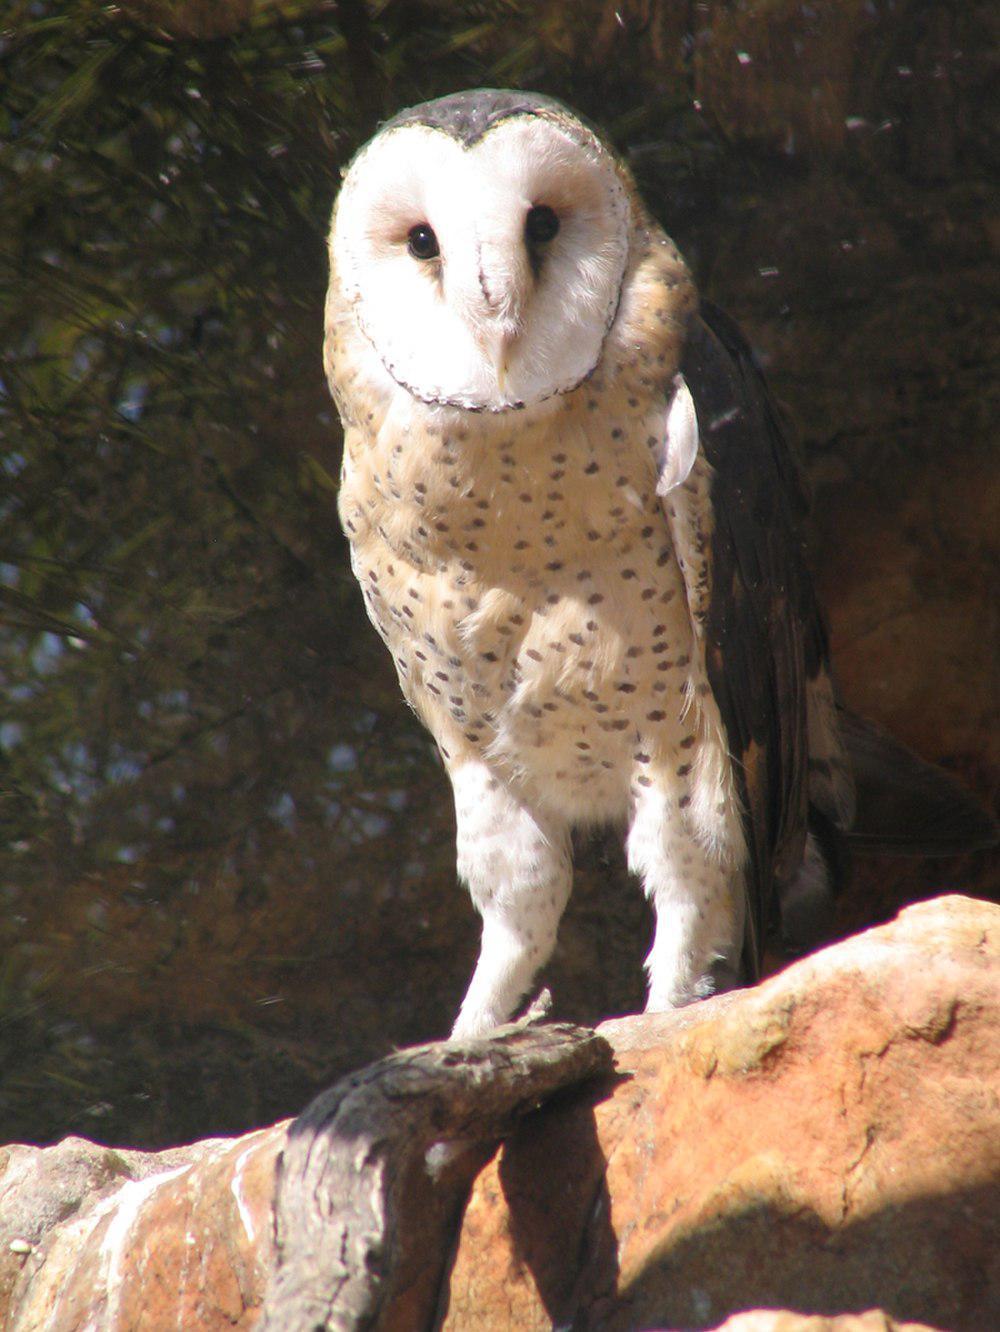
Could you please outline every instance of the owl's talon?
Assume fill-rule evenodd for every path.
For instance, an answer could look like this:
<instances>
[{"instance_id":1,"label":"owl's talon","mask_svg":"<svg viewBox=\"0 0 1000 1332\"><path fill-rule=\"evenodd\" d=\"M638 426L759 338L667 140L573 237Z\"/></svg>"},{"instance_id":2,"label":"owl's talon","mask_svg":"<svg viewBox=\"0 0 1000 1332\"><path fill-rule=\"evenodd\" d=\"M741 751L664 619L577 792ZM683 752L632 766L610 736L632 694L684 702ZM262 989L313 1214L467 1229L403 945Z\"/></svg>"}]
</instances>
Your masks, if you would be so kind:
<instances>
[{"instance_id":1,"label":"owl's talon","mask_svg":"<svg viewBox=\"0 0 1000 1332\"><path fill-rule=\"evenodd\" d=\"M536 1025L546 1020L552 1007L553 1001L551 991L545 986L529 1005L520 1021L524 1026Z\"/></svg>"}]
</instances>

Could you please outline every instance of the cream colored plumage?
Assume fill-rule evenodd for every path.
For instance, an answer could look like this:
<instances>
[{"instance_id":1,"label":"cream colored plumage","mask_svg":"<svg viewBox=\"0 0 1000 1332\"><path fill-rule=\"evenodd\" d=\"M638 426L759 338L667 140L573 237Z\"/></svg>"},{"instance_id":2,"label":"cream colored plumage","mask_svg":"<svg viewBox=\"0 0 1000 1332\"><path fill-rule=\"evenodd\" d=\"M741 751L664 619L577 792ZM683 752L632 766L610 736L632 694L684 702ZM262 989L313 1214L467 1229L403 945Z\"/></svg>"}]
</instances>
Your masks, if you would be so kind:
<instances>
[{"instance_id":1,"label":"cream colored plumage","mask_svg":"<svg viewBox=\"0 0 1000 1332\"><path fill-rule=\"evenodd\" d=\"M657 930L649 958L649 1008L669 1007L710 992L719 975L739 973L748 922L748 811L708 667L713 535L712 472L680 361L697 303L689 272L673 244L648 216L628 172L591 131L557 103L526 95L479 92L416 108L387 125L350 166L331 229L325 365L346 432L340 512L370 617L393 653L403 691L436 740L456 794L459 870L484 921L481 956L455 1028L459 1034L482 1033L508 1017L550 952L571 884L570 826L608 820L628 822L627 853L657 911ZM802 856L804 801L789 839ZM839 764L835 735L823 762ZM824 675L816 698L830 701Z\"/></svg>"}]
</instances>

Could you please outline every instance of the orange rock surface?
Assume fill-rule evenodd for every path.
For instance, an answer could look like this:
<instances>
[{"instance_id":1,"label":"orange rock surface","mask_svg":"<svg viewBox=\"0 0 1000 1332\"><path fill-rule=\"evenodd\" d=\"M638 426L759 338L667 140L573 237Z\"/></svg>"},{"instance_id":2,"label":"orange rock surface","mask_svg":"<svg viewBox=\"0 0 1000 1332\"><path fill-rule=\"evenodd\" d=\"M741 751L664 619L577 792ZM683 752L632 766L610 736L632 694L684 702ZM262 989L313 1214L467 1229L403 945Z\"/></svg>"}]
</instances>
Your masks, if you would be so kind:
<instances>
[{"instance_id":1,"label":"orange rock surface","mask_svg":"<svg viewBox=\"0 0 1000 1332\"><path fill-rule=\"evenodd\" d=\"M83 1328L120 1332L156 1332L167 1327L203 1332L250 1328L257 1320L272 1259L274 1170L288 1124L282 1124L236 1139L209 1140L164 1153L121 1152L74 1138L51 1148L12 1147L0 1150L0 1324L6 1332L75 1332Z\"/></svg>"},{"instance_id":2,"label":"orange rock surface","mask_svg":"<svg viewBox=\"0 0 1000 1332\"><path fill-rule=\"evenodd\" d=\"M611 1330L724 1328L726 1332L984 1332L1000 1322L1000 907L951 896L909 908L895 921L804 960L762 985L670 1014L614 1020L601 1029L617 1052L615 1082L558 1097L532 1114L478 1178L465 1213L447 1293L444 1328L528 1332L560 1325ZM0 1148L0 1326L7 1332L149 1332L169 1326L196 1332L250 1329L257 1322L273 1257L273 1192L286 1122L240 1138L210 1140L162 1153L118 1151L74 1138L51 1148Z\"/></svg>"},{"instance_id":3,"label":"orange rock surface","mask_svg":"<svg viewBox=\"0 0 1000 1332\"><path fill-rule=\"evenodd\" d=\"M539 1111L480 1176L468 1206L450 1285L449 1332L482 1327L525 1330L572 1323L575 1328L713 1328L734 1311L769 1307L832 1314L875 1306L957 1332L1000 1326L1000 1060L996 1035L1000 992L1000 908L947 897L906 911L897 921L799 963L754 991L725 996L676 1014L608 1022L600 1029L615 1045L622 1079L616 1087Z\"/></svg>"}]
</instances>

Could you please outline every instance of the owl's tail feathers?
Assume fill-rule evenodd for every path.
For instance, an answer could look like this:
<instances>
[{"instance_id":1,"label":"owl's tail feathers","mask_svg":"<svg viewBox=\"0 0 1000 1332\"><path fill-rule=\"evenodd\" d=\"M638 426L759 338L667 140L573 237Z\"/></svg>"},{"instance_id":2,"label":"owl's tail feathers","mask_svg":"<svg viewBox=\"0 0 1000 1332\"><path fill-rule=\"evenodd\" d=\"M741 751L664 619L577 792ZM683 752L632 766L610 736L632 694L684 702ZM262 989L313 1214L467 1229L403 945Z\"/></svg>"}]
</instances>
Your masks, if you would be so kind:
<instances>
[{"instance_id":1,"label":"owl's tail feathers","mask_svg":"<svg viewBox=\"0 0 1000 1332\"><path fill-rule=\"evenodd\" d=\"M814 950L832 937L835 921L836 899L850 879L850 854L845 836L823 812L812 804L809 809L808 828L802 863L790 879L778 882L778 928L772 934L771 942L785 958L799 956Z\"/></svg>"},{"instance_id":2,"label":"owl's tail feathers","mask_svg":"<svg viewBox=\"0 0 1000 1332\"><path fill-rule=\"evenodd\" d=\"M810 952L830 938L834 928L837 896L850 879L852 855L878 852L919 856L956 855L990 848L1000 843L1000 826L984 806L944 770L920 758L879 727L841 708L838 712L839 729L854 775L857 798L856 814L850 829L842 830L816 807L810 806L808 834L802 864L790 881L778 884L781 929L774 940L785 958Z\"/></svg>"},{"instance_id":3,"label":"owl's tail feathers","mask_svg":"<svg viewBox=\"0 0 1000 1332\"><path fill-rule=\"evenodd\" d=\"M922 759L877 726L842 708L839 713L840 730L853 768L857 792L857 809L854 822L846 834L851 849L857 852L888 852L893 854L927 856L960 854L993 847L1000 841L1000 826L987 808L944 770Z\"/></svg>"}]
</instances>

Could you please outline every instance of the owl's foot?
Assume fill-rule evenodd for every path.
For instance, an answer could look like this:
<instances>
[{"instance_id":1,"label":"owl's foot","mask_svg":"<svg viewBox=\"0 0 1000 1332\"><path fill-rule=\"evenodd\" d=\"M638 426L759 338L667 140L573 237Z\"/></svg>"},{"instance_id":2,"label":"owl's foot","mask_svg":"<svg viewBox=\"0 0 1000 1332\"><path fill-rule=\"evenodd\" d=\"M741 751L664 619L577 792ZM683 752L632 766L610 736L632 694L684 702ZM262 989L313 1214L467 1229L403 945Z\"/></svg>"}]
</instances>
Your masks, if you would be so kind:
<instances>
[{"instance_id":1,"label":"owl's foot","mask_svg":"<svg viewBox=\"0 0 1000 1332\"><path fill-rule=\"evenodd\" d=\"M686 977L678 985L676 975L672 977L668 986L658 990L651 984L645 1008L645 1012L663 1012L686 1006L704 999L736 989L745 983L736 964L728 959L717 959L705 972L690 978Z\"/></svg>"},{"instance_id":2,"label":"owl's foot","mask_svg":"<svg viewBox=\"0 0 1000 1332\"><path fill-rule=\"evenodd\" d=\"M499 1027L507 1024L507 1018L495 1018L495 1014L489 1013L481 1014L465 1013L466 1003L453 1027L450 1039L470 1039L488 1035ZM552 1006L552 996L548 988L543 988L513 1025L519 1027L528 1027L544 1022Z\"/></svg>"},{"instance_id":3,"label":"owl's foot","mask_svg":"<svg viewBox=\"0 0 1000 1332\"><path fill-rule=\"evenodd\" d=\"M452 1039L484 1036L509 1021L532 982L537 971L547 959L551 948L547 939L541 942L533 931L526 935L490 911L484 913L481 949L476 969L452 1031Z\"/></svg>"},{"instance_id":4,"label":"owl's foot","mask_svg":"<svg viewBox=\"0 0 1000 1332\"><path fill-rule=\"evenodd\" d=\"M658 917L654 940L645 964L649 980L646 1011L657 1012L681 1007L740 985L739 958L743 924L742 912L733 905L731 896L721 883L713 894L700 897L690 891L686 899L678 900L676 892L663 892L653 897Z\"/></svg>"}]
</instances>

